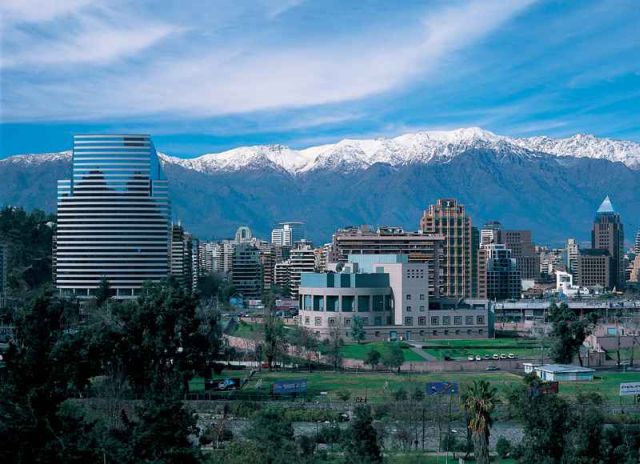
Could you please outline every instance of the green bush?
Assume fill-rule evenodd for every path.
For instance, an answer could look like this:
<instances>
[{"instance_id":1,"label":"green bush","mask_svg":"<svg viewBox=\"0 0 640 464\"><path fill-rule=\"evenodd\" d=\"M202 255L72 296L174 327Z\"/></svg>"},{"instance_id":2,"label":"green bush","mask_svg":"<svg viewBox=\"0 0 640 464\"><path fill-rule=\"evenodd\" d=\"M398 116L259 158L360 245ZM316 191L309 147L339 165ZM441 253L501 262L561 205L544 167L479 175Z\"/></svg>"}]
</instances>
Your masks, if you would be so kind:
<instances>
[{"instance_id":1,"label":"green bush","mask_svg":"<svg viewBox=\"0 0 640 464\"><path fill-rule=\"evenodd\" d=\"M504 437L501 437L497 440L495 449L497 454L503 459L508 457L511 451L512 446L511 445L510 441Z\"/></svg>"}]
</instances>

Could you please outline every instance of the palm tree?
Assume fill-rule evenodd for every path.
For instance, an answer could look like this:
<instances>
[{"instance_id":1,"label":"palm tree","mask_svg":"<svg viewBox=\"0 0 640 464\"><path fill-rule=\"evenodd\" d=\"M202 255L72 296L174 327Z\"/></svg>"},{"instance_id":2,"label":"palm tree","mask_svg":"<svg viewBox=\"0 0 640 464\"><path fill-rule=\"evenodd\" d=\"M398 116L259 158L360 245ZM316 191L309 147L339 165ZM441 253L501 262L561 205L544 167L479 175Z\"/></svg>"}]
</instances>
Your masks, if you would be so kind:
<instances>
[{"instance_id":1,"label":"palm tree","mask_svg":"<svg viewBox=\"0 0 640 464\"><path fill-rule=\"evenodd\" d=\"M482 380L478 381L474 380L473 384L468 386L462 398L462 402L465 410L468 416L468 427L471 432L476 463L481 464L487 464L490 462L489 457L489 444L490 428L492 424L491 414L495 407L497 390L490 386L489 382Z\"/></svg>"}]
</instances>

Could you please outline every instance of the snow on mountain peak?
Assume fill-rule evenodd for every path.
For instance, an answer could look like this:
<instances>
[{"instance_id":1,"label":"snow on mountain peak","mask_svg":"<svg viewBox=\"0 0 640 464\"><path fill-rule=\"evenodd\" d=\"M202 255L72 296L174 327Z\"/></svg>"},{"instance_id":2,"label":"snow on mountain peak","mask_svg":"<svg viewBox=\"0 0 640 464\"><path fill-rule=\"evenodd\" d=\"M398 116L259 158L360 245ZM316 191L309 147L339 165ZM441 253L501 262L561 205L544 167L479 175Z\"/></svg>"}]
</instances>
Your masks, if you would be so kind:
<instances>
[{"instance_id":1,"label":"snow on mountain peak","mask_svg":"<svg viewBox=\"0 0 640 464\"><path fill-rule=\"evenodd\" d=\"M452 130L422 131L402 135L392 138L360 139L345 139L335 143L316 146L298 150L282 145L263 145L239 147L219 153L210 153L195 158L185 159L159 154L163 162L202 172L237 171L248 169L276 169L291 174L297 174L319 169L331 169L345 171L364 169L376 163L384 163L393 166L433 163L447 163L463 153L476 150L489 150L500 156L517 156L527 158L543 156L582 157L608 160L614 162L621 162L633 169L640 170L640 144L634 142L600 138L587 134L578 134L571 137L557 139L546 136L515 138L498 135L478 127L470 127ZM6 163L36 163L70 158L71 151L39 155L18 155L0 161Z\"/></svg>"}]
</instances>

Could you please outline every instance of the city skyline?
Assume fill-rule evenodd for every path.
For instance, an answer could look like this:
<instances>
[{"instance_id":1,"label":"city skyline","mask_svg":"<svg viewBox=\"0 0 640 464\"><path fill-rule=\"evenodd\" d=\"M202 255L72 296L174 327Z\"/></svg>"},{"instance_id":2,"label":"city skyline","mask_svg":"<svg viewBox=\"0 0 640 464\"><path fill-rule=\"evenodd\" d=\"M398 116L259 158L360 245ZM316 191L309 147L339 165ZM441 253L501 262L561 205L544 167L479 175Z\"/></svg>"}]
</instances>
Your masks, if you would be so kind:
<instances>
[{"instance_id":1,"label":"city skyline","mask_svg":"<svg viewBox=\"0 0 640 464\"><path fill-rule=\"evenodd\" d=\"M17 153L56 151L67 148L70 134L92 132L151 132L162 150L181 157L246 145L281 142L297 148L347 138L392 136L417 130L477 126L512 136L548 135L563 136L579 133L638 141L638 40L634 30L640 13L632 1L615 2L615 7L595 1L563 3L529 0L521 2L405 2L401 10L375 2L358 3L357 7L335 2L261 1L251 5L223 1L204 10L199 2L181 3L166 0L160 9L145 1L134 6L88 0L80 2L61 1L46 7L37 2L4 2L0 9L3 24L2 45L6 52L0 62L3 76L0 158Z\"/></svg>"}]
</instances>

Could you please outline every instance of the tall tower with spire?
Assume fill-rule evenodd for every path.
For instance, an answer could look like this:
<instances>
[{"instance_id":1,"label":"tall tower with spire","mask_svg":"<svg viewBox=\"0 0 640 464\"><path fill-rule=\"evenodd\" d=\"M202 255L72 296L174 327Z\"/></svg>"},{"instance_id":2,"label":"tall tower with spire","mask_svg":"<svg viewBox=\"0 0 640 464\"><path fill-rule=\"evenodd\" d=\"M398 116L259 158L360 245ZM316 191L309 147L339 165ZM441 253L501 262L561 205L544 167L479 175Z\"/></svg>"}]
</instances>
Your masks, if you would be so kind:
<instances>
[{"instance_id":1,"label":"tall tower with spire","mask_svg":"<svg viewBox=\"0 0 640 464\"><path fill-rule=\"evenodd\" d=\"M592 230L592 248L606 250L611 258L610 264L610 281L612 286L619 290L624 288L625 284L624 251L624 227L620 215L615 211L608 195L601 204L597 211Z\"/></svg>"}]
</instances>

